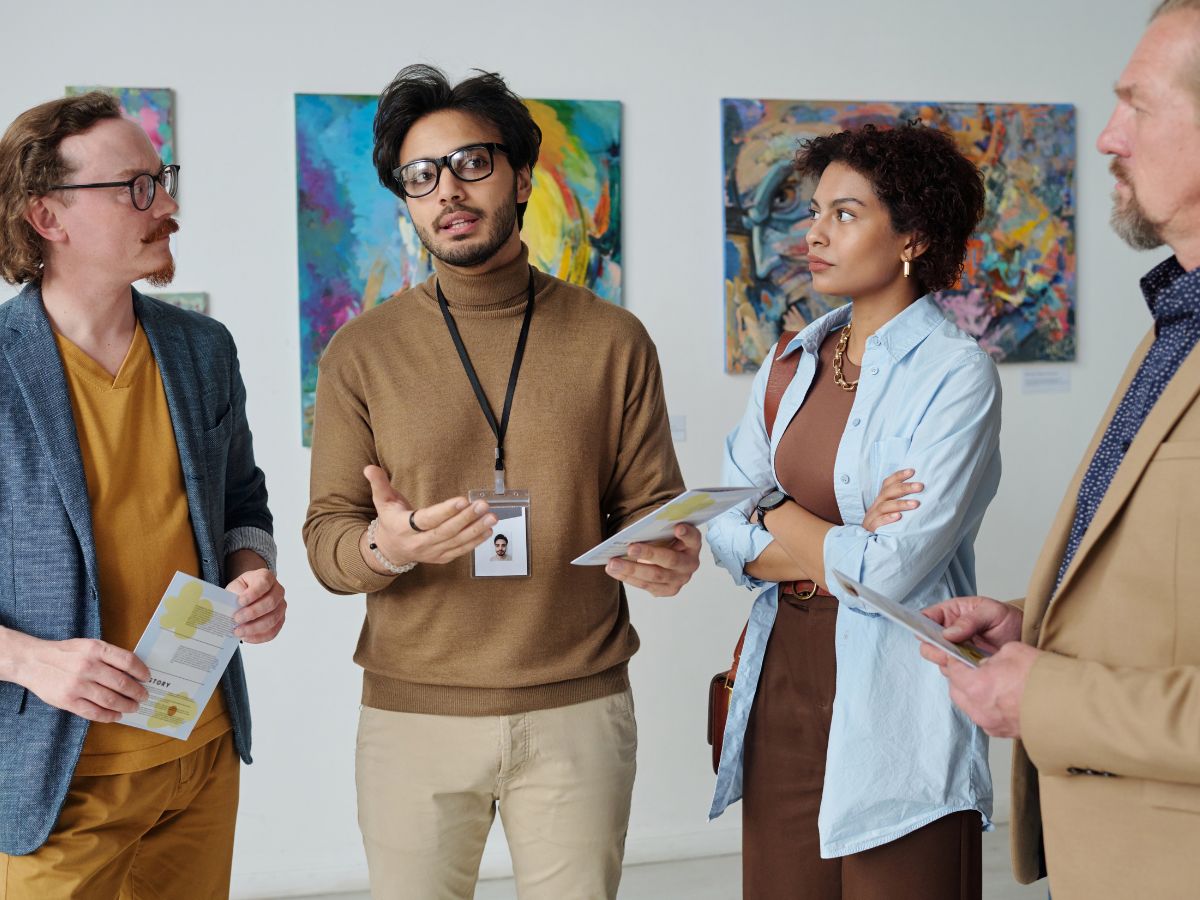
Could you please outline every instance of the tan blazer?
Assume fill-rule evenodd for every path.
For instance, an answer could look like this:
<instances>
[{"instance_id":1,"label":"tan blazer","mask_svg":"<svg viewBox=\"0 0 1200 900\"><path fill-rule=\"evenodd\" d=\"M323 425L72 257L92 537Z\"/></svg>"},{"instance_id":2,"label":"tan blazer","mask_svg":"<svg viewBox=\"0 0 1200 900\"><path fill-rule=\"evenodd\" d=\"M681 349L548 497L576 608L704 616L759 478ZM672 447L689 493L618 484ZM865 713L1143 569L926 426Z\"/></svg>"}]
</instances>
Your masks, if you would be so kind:
<instances>
[{"instance_id":1,"label":"tan blazer","mask_svg":"<svg viewBox=\"0 0 1200 900\"><path fill-rule=\"evenodd\" d=\"M1044 839L1053 900L1200 898L1200 400L1200 347L1188 356L1144 422L1118 470L1056 594L1051 595L1070 532L1079 485L1106 428L1151 343L1152 333L1140 344L1065 496L1034 572L1025 602L1023 640L1048 652L1034 665L1021 704L1022 739L1014 748L1012 850L1015 876L1026 884L1039 876L1039 839Z\"/></svg>"}]
</instances>

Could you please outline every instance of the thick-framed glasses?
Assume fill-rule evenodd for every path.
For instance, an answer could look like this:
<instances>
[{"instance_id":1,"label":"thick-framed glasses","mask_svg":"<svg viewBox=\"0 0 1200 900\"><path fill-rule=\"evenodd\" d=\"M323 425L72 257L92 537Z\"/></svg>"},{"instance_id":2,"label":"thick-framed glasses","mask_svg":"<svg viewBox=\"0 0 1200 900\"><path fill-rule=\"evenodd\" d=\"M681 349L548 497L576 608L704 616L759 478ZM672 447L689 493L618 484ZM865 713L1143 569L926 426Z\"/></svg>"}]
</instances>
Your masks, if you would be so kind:
<instances>
[{"instance_id":1,"label":"thick-framed glasses","mask_svg":"<svg viewBox=\"0 0 1200 900\"><path fill-rule=\"evenodd\" d=\"M494 172L494 150L507 154L509 149L502 143L487 142L462 147L438 159L417 159L391 171L404 196L411 198L426 196L437 188L443 168L448 167L460 181L475 182L488 178Z\"/></svg>"},{"instance_id":2,"label":"thick-framed glasses","mask_svg":"<svg viewBox=\"0 0 1200 900\"><path fill-rule=\"evenodd\" d=\"M125 187L129 190L134 207L142 211L148 210L154 202L157 185L161 185L173 199L176 195L178 187L180 166L173 164L164 166L157 175L142 173L126 181L80 184L62 184L52 186L49 190L66 190Z\"/></svg>"}]
</instances>

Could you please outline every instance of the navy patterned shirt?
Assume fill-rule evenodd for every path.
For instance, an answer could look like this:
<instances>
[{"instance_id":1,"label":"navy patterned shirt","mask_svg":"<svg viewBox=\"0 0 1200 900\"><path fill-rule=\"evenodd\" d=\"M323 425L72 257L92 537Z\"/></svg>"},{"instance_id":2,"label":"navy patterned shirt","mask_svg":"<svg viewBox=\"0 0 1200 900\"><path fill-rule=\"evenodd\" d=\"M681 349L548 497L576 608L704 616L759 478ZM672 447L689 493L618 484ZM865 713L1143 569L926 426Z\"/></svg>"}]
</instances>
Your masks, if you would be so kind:
<instances>
[{"instance_id":1,"label":"navy patterned shirt","mask_svg":"<svg viewBox=\"0 0 1200 900\"><path fill-rule=\"evenodd\" d=\"M1071 534L1058 574L1058 583L1062 580L1116 472L1142 424L1170 380L1200 338L1200 268L1186 273L1175 257L1171 257L1151 270L1141 281L1142 291L1155 323L1155 338L1133 379L1098 447L1080 487Z\"/></svg>"}]
</instances>

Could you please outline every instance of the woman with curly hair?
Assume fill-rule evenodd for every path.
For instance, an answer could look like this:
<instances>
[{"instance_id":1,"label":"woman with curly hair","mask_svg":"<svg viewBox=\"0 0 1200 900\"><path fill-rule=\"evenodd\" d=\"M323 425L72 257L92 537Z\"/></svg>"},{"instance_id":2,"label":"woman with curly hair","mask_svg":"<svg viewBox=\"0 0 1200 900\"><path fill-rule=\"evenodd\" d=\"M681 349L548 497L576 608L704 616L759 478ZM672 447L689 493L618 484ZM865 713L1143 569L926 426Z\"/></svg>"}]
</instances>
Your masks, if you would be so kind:
<instances>
[{"instance_id":1,"label":"woman with curly hair","mask_svg":"<svg viewBox=\"0 0 1200 900\"><path fill-rule=\"evenodd\" d=\"M796 156L801 175L819 178L811 205L808 258L816 290L852 300L775 346L755 380L748 408L726 444L725 483L775 486L752 511L734 510L715 521L707 534L716 558L738 584L762 590L752 607L731 702L711 817L742 797L745 899L961 900L981 897L981 830L990 828L991 793L986 736L953 706L937 670L922 663L912 635L854 602L833 574L841 571L916 610L975 590L973 541L999 481L1000 386L995 365L974 340L944 319L929 293L957 283L972 232L983 214L982 177L946 134L910 123L887 131L868 126L807 141Z\"/></svg>"}]
</instances>

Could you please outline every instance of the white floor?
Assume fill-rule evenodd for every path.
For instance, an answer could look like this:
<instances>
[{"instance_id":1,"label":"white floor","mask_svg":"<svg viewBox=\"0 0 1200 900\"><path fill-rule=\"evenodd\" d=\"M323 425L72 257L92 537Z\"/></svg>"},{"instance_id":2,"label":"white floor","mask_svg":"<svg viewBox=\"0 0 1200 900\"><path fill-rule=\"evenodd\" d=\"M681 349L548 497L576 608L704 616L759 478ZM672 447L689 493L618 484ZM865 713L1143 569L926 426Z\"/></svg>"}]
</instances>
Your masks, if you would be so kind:
<instances>
[{"instance_id":1,"label":"white floor","mask_svg":"<svg viewBox=\"0 0 1200 900\"><path fill-rule=\"evenodd\" d=\"M741 892L740 856L729 856L627 867L623 875L620 893L621 900L738 900ZM1045 881L1025 887L1013 881L1009 865L1007 828L999 825L994 833L983 835L983 899L991 900L1046 900L1047 893ZM517 896L511 879L480 882L475 895L476 900L513 900ZM323 895L315 900L369 900L369 894L363 893Z\"/></svg>"}]
</instances>

